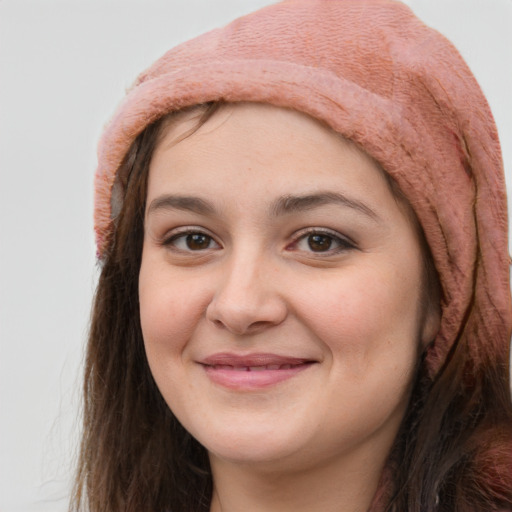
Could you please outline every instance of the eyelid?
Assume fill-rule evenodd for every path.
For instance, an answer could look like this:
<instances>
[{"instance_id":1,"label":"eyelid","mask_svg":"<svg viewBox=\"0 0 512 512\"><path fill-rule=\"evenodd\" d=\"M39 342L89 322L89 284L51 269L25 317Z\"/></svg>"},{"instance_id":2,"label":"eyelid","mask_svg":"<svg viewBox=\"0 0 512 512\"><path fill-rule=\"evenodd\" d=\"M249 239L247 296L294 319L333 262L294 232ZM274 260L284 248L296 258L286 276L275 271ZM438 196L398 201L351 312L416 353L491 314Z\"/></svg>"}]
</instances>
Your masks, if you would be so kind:
<instances>
[{"instance_id":1,"label":"eyelid","mask_svg":"<svg viewBox=\"0 0 512 512\"><path fill-rule=\"evenodd\" d=\"M208 230L200 226L181 226L164 233L166 234L160 238L160 245L171 248L174 250L185 253L188 252L203 252L209 250L217 250L223 247L222 246L217 239L218 238ZM196 250L198 251L180 249L172 243L179 238L190 234L201 234L210 238L218 247L213 248L209 248L202 250Z\"/></svg>"},{"instance_id":2,"label":"eyelid","mask_svg":"<svg viewBox=\"0 0 512 512\"><path fill-rule=\"evenodd\" d=\"M316 234L325 235L330 237L339 243L339 247L325 251L306 251L319 257L323 256L327 256L340 253L352 249L357 249L357 244L348 236L331 229L322 227L307 227L309 228L304 228L294 233L292 243L287 246L287 250L290 247L295 246L303 239L308 236Z\"/></svg>"}]
</instances>

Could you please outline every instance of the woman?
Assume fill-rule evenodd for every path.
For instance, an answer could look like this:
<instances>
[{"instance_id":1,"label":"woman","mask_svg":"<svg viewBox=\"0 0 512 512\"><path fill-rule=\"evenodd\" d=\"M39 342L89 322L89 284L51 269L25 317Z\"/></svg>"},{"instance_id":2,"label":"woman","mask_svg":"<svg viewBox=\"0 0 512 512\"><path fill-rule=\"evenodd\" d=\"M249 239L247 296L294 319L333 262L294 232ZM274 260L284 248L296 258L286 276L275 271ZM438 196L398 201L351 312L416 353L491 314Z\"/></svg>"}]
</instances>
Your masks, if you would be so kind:
<instances>
[{"instance_id":1,"label":"woman","mask_svg":"<svg viewBox=\"0 0 512 512\"><path fill-rule=\"evenodd\" d=\"M103 263L93 316L85 378L85 426L75 505L88 501L90 510L230 511L235 510L391 510L395 511L512 510L512 420L508 368L511 317L506 230L506 206L499 143L490 111L471 73L451 44L417 20L407 8L395 1L289 0L262 10L168 52L138 79L106 130L100 146L96 190L96 223L99 256Z\"/></svg>"}]
</instances>

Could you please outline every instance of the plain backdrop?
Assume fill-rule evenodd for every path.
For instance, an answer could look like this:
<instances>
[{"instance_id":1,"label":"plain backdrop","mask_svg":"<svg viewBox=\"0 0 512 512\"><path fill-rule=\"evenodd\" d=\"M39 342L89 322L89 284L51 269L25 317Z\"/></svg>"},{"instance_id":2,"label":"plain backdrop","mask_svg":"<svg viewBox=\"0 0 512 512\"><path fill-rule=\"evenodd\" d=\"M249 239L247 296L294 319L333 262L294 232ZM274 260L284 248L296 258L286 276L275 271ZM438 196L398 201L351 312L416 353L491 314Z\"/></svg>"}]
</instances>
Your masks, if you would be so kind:
<instances>
[{"instance_id":1,"label":"plain backdrop","mask_svg":"<svg viewBox=\"0 0 512 512\"><path fill-rule=\"evenodd\" d=\"M93 186L96 144L103 126L137 74L173 45L271 2L267 0L0 0L0 427L0 512L64 512L67 507L73 463L78 444L80 376L90 305L97 274L92 222ZM512 0L408 0L415 12L425 21L445 34L455 43L472 68L491 104L501 137L508 179L512 182Z\"/></svg>"}]
</instances>

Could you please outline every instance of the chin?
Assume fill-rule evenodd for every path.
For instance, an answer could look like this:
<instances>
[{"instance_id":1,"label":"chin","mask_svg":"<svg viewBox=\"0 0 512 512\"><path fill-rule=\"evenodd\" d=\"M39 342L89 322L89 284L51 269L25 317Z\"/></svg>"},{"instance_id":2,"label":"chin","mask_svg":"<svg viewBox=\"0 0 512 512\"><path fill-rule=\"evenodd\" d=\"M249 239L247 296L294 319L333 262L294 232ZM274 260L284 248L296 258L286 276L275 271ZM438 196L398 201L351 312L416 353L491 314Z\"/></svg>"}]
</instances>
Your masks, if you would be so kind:
<instances>
[{"instance_id":1,"label":"chin","mask_svg":"<svg viewBox=\"0 0 512 512\"><path fill-rule=\"evenodd\" d=\"M220 428L195 436L198 440L207 450L210 456L232 463L247 465L259 465L266 466L274 464L281 464L287 460L292 459L306 448L309 443L307 437L299 434L296 429L285 428L281 430L274 425L264 429L260 424L253 428L249 426L237 426L227 430Z\"/></svg>"}]
</instances>

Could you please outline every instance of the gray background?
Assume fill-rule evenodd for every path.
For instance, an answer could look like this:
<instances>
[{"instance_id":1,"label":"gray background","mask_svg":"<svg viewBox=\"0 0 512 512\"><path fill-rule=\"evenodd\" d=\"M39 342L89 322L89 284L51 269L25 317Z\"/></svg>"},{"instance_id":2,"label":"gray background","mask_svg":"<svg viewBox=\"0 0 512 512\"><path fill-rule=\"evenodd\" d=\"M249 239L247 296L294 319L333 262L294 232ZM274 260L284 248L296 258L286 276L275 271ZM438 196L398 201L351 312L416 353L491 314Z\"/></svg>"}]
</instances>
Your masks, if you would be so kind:
<instances>
[{"instance_id":1,"label":"gray background","mask_svg":"<svg viewBox=\"0 0 512 512\"><path fill-rule=\"evenodd\" d=\"M102 127L138 72L175 44L273 1L261 0L0 0L0 427L0 512L66 511L73 462L77 447L81 362L96 274L92 219L92 189L96 143ZM501 136L508 179L512 184L512 0L411 0L407 1L425 22L439 29L457 45L478 78L490 102Z\"/></svg>"}]
</instances>

